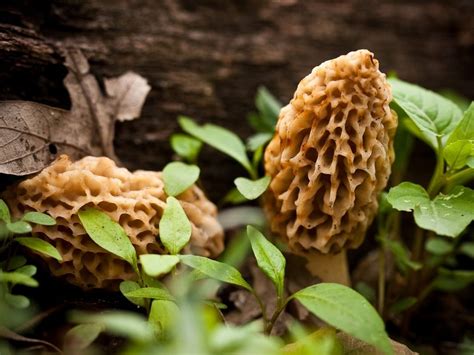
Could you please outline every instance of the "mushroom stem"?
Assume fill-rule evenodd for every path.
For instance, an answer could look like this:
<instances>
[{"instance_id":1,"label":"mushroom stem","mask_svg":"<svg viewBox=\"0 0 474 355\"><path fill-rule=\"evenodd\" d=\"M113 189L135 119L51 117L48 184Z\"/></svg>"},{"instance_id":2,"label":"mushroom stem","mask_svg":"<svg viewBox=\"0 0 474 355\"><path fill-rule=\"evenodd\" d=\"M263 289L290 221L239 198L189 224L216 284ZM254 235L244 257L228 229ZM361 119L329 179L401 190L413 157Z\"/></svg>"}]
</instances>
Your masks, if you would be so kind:
<instances>
[{"instance_id":1,"label":"mushroom stem","mask_svg":"<svg viewBox=\"0 0 474 355\"><path fill-rule=\"evenodd\" d=\"M312 254L307 263L306 267L312 275L318 277L323 282L332 282L342 284L348 286L351 284L348 269L346 251L344 250L337 254L330 254L316 253Z\"/></svg>"}]
</instances>

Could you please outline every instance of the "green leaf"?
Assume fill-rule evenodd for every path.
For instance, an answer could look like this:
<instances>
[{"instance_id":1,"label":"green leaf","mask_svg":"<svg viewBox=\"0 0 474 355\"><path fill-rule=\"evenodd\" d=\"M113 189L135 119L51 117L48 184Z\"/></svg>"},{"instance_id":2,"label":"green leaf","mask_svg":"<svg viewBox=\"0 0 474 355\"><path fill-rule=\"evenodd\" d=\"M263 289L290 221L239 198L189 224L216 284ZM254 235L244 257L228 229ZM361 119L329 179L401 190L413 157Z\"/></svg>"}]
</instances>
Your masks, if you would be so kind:
<instances>
[{"instance_id":1,"label":"green leaf","mask_svg":"<svg viewBox=\"0 0 474 355\"><path fill-rule=\"evenodd\" d=\"M11 220L10 212L8 207L2 198L1 200L0 198L0 220L2 220L6 223L9 223Z\"/></svg>"},{"instance_id":2,"label":"green leaf","mask_svg":"<svg viewBox=\"0 0 474 355\"><path fill-rule=\"evenodd\" d=\"M196 161L202 147L202 143L201 141L190 136L186 134L177 133L172 135L170 141L172 149L181 157L190 162L194 162Z\"/></svg>"},{"instance_id":3,"label":"green leaf","mask_svg":"<svg viewBox=\"0 0 474 355\"><path fill-rule=\"evenodd\" d=\"M26 297L22 295L14 295L9 293L5 293L5 301L11 306L18 309L24 309L30 306L30 300Z\"/></svg>"},{"instance_id":4,"label":"green leaf","mask_svg":"<svg viewBox=\"0 0 474 355\"><path fill-rule=\"evenodd\" d=\"M6 271L11 271L19 268L25 265L27 261L25 257L22 255L14 255L8 262L8 270Z\"/></svg>"},{"instance_id":5,"label":"green leaf","mask_svg":"<svg viewBox=\"0 0 474 355\"><path fill-rule=\"evenodd\" d=\"M446 141L448 136L453 130L461 118L462 112L456 104L440 95L415 85L393 78L388 80L392 87L394 101L408 116L418 129L415 133L418 137L423 140L438 152L437 137L442 137L442 141Z\"/></svg>"},{"instance_id":6,"label":"green leaf","mask_svg":"<svg viewBox=\"0 0 474 355\"><path fill-rule=\"evenodd\" d=\"M439 94L443 96L449 100L453 102L463 111L467 110L470 104L470 102L467 98L452 90L449 89L439 90Z\"/></svg>"},{"instance_id":7,"label":"green leaf","mask_svg":"<svg viewBox=\"0 0 474 355\"><path fill-rule=\"evenodd\" d=\"M172 162L167 164L163 170L163 179L165 186L165 191L168 196L177 196L185 191L191 187L199 178L200 170L196 165L190 165L180 162Z\"/></svg>"},{"instance_id":8,"label":"green leaf","mask_svg":"<svg viewBox=\"0 0 474 355\"><path fill-rule=\"evenodd\" d=\"M167 255L149 254L140 255L140 261L143 269L146 274L153 277L157 277L169 273L179 262L179 257L175 255Z\"/></svg>"},{"instance_id":9,"label":"green leaf","mask_svg":"<svg viewBox=\"0 0 474 355\"><path fill-rule=\"evenodd\" d=\"M18 221L14 222L10 222L6 224L7 229L12 233L17 234L24 234L29 233L33 230L32 229L31 225L26 222L22 221Z\"/></svg>"},{"instance_id":10,"label":"green leaf","mask_svg":"<svg viewBox=\"0 0 474 355\"><path fill-rule=\"evenodd\" d=\"M19 237L14 240L22 245L34 251L40 252L44 255L52 257L58 261L62 261L62 257L56 248L47 242L39 238L35 237Z\"/></svg>"},{"instance_id":11,"label":"green leaf","mask_svg":"<svg viewBox=\"0 0 474 355\"><path fill-rule=\"evenodd\" d=\"M189 222L188 218L179 202L176 198L169 196L166 201L167 205L165 209L162 217L159 223L159 236L162 243L171 254L178 254L183 247L189 242L192 231L191 223Z\"/></svg>"},{"instance_id":12,"label":"green leaf","mask_svg":"<svg viewBox=\"0 0 474 355\"><path fill-rule=\"evenodd\" d=\"M179 318L179 313L180 311L177 305L173 302L165 300L154 300L152 303L151 308L149 313L149 317L148 321L158 338L158 339L163 340L170 338L171 336L177 321Z\"/></svg>"},{"instance_id":13,"label":"green leaf","mask_svg":"<svg viewBox=\"0 0 474 355\"><path fill-rule=\"evenodd\" d=\"M474 191L468 188L461 186L456 186L449 195L440 194L434 200L416 206L414 210L414 214L417 225L424 229L431 230L435 232L439 235L454 237L458 236L469 224L474 218Z\"/></svg>"},{"instance_id":14,"label":"green leaf","mask_svg":"<svg viewBox=\"0 0 474 355\"><path fill-rule=\"evenodd\" d=\"M444 239L440 238L430 238L426 243L425 247L427 251L434 255L444 255L449 253L453 251L453 245L449 242Z\"/></svg>"},{"instance_id":15,"label":"green leaf","mask_svg":"<svg viewBox=\"0 0 474 355\"><path fill-rule=\"evenodd\" d=\"M474 270L450 270L441 268L438 275L433 282L434 288L445 291L452 292L460 290L466 287L470 284L474 282Z\"/></svg>"},{"instance_id":16,"label":"green leaf","mask_svg":"<svg viewBox=\"0 0 474 355\"><path fill-rule=\"evenodd\" d=\"M209 277L216 279L220 281L240 286L252 292L252 287L245 281L239 271L233 267L229 265L204 257L192 255L179 255L180 259L182 263L188 266L198 270Z\"/></svg>"},{"instance_id":17,"label":"green leaf","mask_svg":"<svg viewBox=\"0 0 474 355\"><path fill-rule=\"evenodd\" d=\"M272 137L272 133L258 133L248 138L247 143L247 147L250 151L254 152L255 151L266 144L266 143L270 141Z\"/></svg>"},{"instance_id":18,"label":"green leaf","mask_svg":"<svg viewBox=\"0 0 474 355\"><path fill-rule=\"evenodd\" d=\"M411 260L409 252L405 246L399 241L385 238L386 239L379 239L381 243L387 247L394 256L397 266L402 272L407 273L408 269L417 270L421 269L422 264Z\"/></svg>"},{"instance_id":19,"label":"green leaf","mask_svg":"<svg viewBox=\"0 0 474 355\"><path fill-rule=\"evenodd\" d=\"M362 281L358 281L354 287L355 290L363 296L371 303L375 303L377 299L375 290L369 285Z\"/></svg>"},{"instance_id":20,"label":"green leaf","mask_svg":"<svg viewBox=\"0 0 474 355\"><path fill-rule=\"evenodd\" d=\"M81 222L86 231L92 240L101 247L111 253L122 258L132 265L137 274L139 273L138 269L136 252L129 238L122 227L118 223L114 221L105 213L93 208L87 208L87 209L79 211L78 215Z\"/></svg>"},{"instance_id":21,"label":"green leaf","mask_svg":"<svg viewBox=\"0 0 474 355\"><path fill-rule=\"evenodd\" d=\"M77 350L83 350L90 346L97 338L104 329L105 331L105 327L101 324L92 323L88 324L81 324L74 327L67 332L64 337L64 348L65 352L77 353Z\"/></svg>"},{"instance_id":22,"label":"green leaf","mask_svg":"<svg viewBox=\"0 0 474 355\"><path fill-rule=\"evenodd\" d=\"M31 277L35 275L37 271L37 267L33 265L23 265L15 270L15 272L23 273L24 274Z\"/></svg>"},{"instance_id":23,"label":"green leaf","mask_svg":"<svg viewBox=\"0 0 474 355\"><path fill-rule=\"evenodd\" d=\"M413 183L407 182L403 182L397 186L391 188L388 193L387 198L388 202L392 205L392 207L400 211L411 211L418 205L426 203L430 200L428 194L422 186Z\"/></svg>"},{"instance_id":24,"label":"green leaf","mask_svg":"<svg viewBox=\"0 0 474 355\"><path fill-rule=\"evenodd\" d=\"M264 177L257 180L252 180L245 178L241 177L234 179L234 183L241 194L249 200L253 200L257 198L264 193L270 183L271 179L268 175Z\"/></svg>"},{"instance_id":25,"label":"green leaf","mask_svg":"<svg viewBox=\"0 0 474 355\"><path fill-rule=\"evenodd\" d=\"M274 131L279 114L282 105L265 87L261 86L258 89L255 99L255 105L259 112L261 123L266 129L270 133Z\"/></svg>"},{"instance_id":26,"label":"green leaf","mask_svg":"<svg viewBox=\"0 0 474 355\"><path fill-rule=\"evenodd\" d=\"M283 297L285 271L286 261L283 255L278 248L277 248L270 242L266 238L259 230L251 226L247 226L247 234L250 241L253 252L257 261L258 266L273 283L277 291L279 298Z\"/></svg>"},{"instance_id":27,"label":"green leaf","mask_svg":"<svg viewBox=\"0 0 474 355\"><path fill-rule=\"evenodd\" d=\"M393 354L391 343L385 330L384 323L376 311L366 299L355 291L343 285L331 283L322 283L302 289L290 297L296 299L300 302L311 312L329 324L353 336L374 346L388 354Z\"/></svg>"},{"instance_id":28,"label":"green leaf","mask_svg":"<svg viewBox=\"0 0 474 355\"><path fill-rule=\"evenodd\" d=\"M396 302L389 308L389 312L394 315L399 314L406 310L410 308L417 303L417 299L414 297L406 297L401 299Z\"/></svg>"},{"instance_id":29,"label":"green leaf","mask_svg":"<svg viewBox=\"0 0 474 355\"><path fill-rule=\"evenodd\" d=\"M474 140L474 102L471 102L469 108L465 111L461 120L451 134L447 140L447 144L453 143L457 141L464 140Z\"/></svg>"},{"instance_id":30,"label":"green leaf","mask_svg":"<svg viewBox=\"0 0 474 355\"><path fill-rule=\"evenodd\" d=\"M108 311L110 312L98 313L72 312L70 317L73 322L80 323L89 323L98 324L104 327L107 332L111 334L142 342L149 342L154 339L154 335L153 331L143 316L139 314L125 311Z\"/></svg>"},{"instance_id":31,"label":"green leaf","mask_svg":"<svg viewBox=\"0 0 474 355\"><path fill-rule=\"evenodd\" d=\"M18 272L4 272L0 270L0 282L9 282L15 284L19 284L31 287L36 287L39 285L37 281L31 277L22 273Z\"/></svg>"},{"instance_id":32,"label":"green leaf","mask_svg":"<svg viewBox=\"0 0 474 355\"><path fill-rule=\"evenodd\" d=\"M470 158L474 157L474 140L459 140L448 144L443 151L444 158L451 168L455 170L460 169L467 165Z\"/></svg>"},{"instance_id":33,"label":"green leaf","mask_svg":"<svg viewBox=\"0 0 474 355\"><path fill-rule=\"evenodd\" d=\"M222 203L240 204L241 203L248 201L240 192L237 188L234 187L225 195L222 201Z\"/></svg>"},{"instance_id":34,"label":"green leaf","mask_svg":"<svg viewBox=\"0 0 474 355\"><path fill-rule=\"evenodd\" d=\"M474 259L474 242L465 242L460 246L459 251L460 252Z\"/></svg>"},{"instance_id":35,"label":"green leaf","mask_svg":"<svg viewBox=\"0 0 474 355\"><path fill-rule=\"evenodd\" d=\"M41 225L51 226L56 224L56 223L55 219L48 215L44 213L38 212L27 212L22 218L22 220L26 222L30 222Z\"/></svg>"},{"instance_id":36,"label":"green leaf","mask_svg":"<svg viewBox=\"0 0 474 355\"><path fill-rule=\"evenodd\" d=\"M129 292L137 290L141 288L139 284L138 283L133 281L125 280L120 283L120 290L123 296L129 300L132 303L140 307L141 307L145 308L146 304L144 299L139 297L128 297L126 294Z\"/></svg>"},{"instance_id":37,"label":"green leaf","mask_svg":"<svg viewBox=\"0 0 474 355\"><path fill-rule=\"evenodd\" d=\"M415 221L418 226L424 229L431 230L440 235L455 237L461 233L474 218L474 191L468 188L460 186L456 186L449 195L440 194L433 199L435 200L430 200L427 193L421 186L409 182L405 182L389 190L387 198L394 208L401 211L409 211L414 210Z\"/></svg>"},{"instance_id":38,"label":"green leaf","mask_svg":"<svg viewBox=\"0 0 474 355\"><path fill-rule=\"evenodd\" d=\"M202 126L197 125L192 119L181 115L178 120L181 127L184 131L197 138L216 149L231 157L241 164L249 172L253 171L251 164L247 156L245 146L239 137L232 132L222 127L210 124L206 124Z\"/></svg>"},{"instance_id":39,"label":"green leaf","mask_svg":"<svg viewBox=\"0 0 474 355\"><path fill-rule=\"evenodd\" d=\"M148 298L152 299L161 300L174 301L174 297L167 291L165 289L159 288L149 287L145 287L147 288L142 288L127 292L125 295L128 299L128 297L135 298Z\"/></svg>"}]
</instances>

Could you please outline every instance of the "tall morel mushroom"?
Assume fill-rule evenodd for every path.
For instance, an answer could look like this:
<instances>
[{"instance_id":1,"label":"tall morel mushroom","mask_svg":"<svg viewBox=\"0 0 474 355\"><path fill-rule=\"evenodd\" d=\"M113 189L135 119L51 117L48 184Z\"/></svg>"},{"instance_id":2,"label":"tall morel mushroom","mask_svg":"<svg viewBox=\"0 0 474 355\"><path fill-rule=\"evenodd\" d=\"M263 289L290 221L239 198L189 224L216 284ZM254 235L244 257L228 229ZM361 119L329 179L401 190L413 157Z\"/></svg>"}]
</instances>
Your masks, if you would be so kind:
<instances>
[{"instance_id":1,"label":"tall morel mushroom","mask_svg":"<svg viewBox=\"0 0 474 355\"><path fill-rule=\"evenodd\" d=\"M103 211L124 228L138 254L152 253L163 254L165 250L159 240L158 224L166 204L166 196L160 172L138 171L132 173L124 168L118 168L113 161L107 158L87 157L72 163L67 156L62 156L39 174L8 189L4 196L11 209L13 216L18 217L28 211L46 212L56 219L57 224L53 226L34 225L33 232L36 236L45 239L56 247L62 256L63 263L39 254L44 259L53 275L62 277L71 283L84 288L105 288L116 289L121 280L135 279L133 271L128 263L98 246L87 234L81 224L78 215L79 210L84 207L94 207ZM223 251L223 231L216 218L217 210L198 187L193 186L178 196L180 202L192 225L192 236L186 251L205 256L214 257Z\"/></svg>"},{"instance_id":2,"label":"tall morel mushroom","mask_svg":"<svg viewBox=\"0 0 474 355\"><path fill-rule=\"evenodd\" d=\"M387 184L394 158L393 139L397 125L397 115L388 107L391 100L391 89L384 74L379 71L379 65L373 54L366 50L358 50L325 62L313 69L311 73L300 82L291 102L281 110L276 128L276 133L265 151L265 170L272 179L264 201L264 207L273 231L285 240L292 251L308 257L310 270L325 281L349 283L344 248L357 248L363 241L367 228L371 224L378 207L378 196Z\"/></svg>"}]
</instances>

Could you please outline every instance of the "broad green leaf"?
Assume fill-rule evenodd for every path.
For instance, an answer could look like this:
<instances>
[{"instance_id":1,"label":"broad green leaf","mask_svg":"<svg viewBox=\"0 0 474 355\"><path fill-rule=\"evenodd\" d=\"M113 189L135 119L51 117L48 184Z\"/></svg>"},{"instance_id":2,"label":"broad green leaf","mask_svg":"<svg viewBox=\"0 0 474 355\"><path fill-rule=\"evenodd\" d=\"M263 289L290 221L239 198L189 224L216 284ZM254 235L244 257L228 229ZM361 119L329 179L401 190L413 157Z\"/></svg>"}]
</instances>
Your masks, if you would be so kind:
<instances>
[{"instance_id":1,"label":"broad green leaf","mask_svg":"<svg viewBox=\"0 0 474 355\"><path fill-rule=\"evenodd\" d=\"M418 226L424 229L431 230L440 235L455 237L461 233L474 218L474 191L468 188L460 186L455 187L449 195L439 194L434 200L430 200L427 193L421 186L409 182L405 182L389 190L387 198L394 208L401 211L409 211L414 210L415 221Z\"/></svg>"},{"instance_id":2,"label":"broad green leaf","mask_svg":"<svg viewBox=\"0 0 474 355\"><path fill-rule=\"evenodd\" d=\"M350 288L339 284L329 283L322 283L302 289L290 297L296 299L304 305L307 309L327 323L353 336L374 346L388 354L394 354L383 322L377 312L365 298Z\"/></svg>"},{"instance_id":3,"label":"broad green leaf","mask_svg":"<svg viewBox=\"0 0 474 355\"><path fill-rule=\"evenodd\" d=\"M182 263L188 266L198 270L209 277L216 279L220 281L240 286L252 292L252 287L245 281L239 271L235 268L229 265L204 257L192 255L179 255L180 259Z\"/></svg>"},{"instance_id":4,"label":"broad green leaf","mask_svg":"<svg viewBox=\"0 0 474 355\"><path fill-rule=\"evenodd\" d=\"M140 307L146 308L145 307L146 304L144 299L139 297L128 297L126 294L129 292L137 290L141 288L139 284L138 283L133 281L125 280L120 283L120 290L123 296L126 298L132 303Z\"/></svg>"},{"instance_id":5,"label":"broad green leaf","mask_svg":"<svg viewBox=\"0 0 474 355\"><path fill-rule=\"evenodd\" d=\"M25 265L27 261L25 257L22 255L14 255L8 262L8 270L6 271L11 271L19 268Z\"/></svg>"},{"instance_id":6,"label":"broad green leaf","mask_svg":"<svg viewBox=\"0 0 474 355\"><path fill-rule=\"evenodd\" d=\"M30 303L30 300L26 297L22 295L16 295L8 293L5 294L5 299L9 305L15 308L19 309L23 309L29 307Z\"/></svg>"},{"instance_id":7,"label":"broad green leaf","mask_svg":"<svg viewBox=\"0 0 474 355\"><path fill-rule=\"evenodd\" d=\"M443 151L444 158L451 168L451 169L455 170L460 169L467 165L470 158L474 157L474 140L459 140L448 144Z\"/></svg>"},{"instance_id":8,"label":"broad green leaf","mask_svg":"<svg viewBox=\"0 0 474 355\"><path fill-rule=\"evenodd\" d=\"M179 257L175 255L167 255L149 254L140 255L140 261L143 269L146 274L153 277L157 277L169 273L179 262Z\"/></svg>"},{"instance_id":9,"label":"broad green leaf","mask_svg":"<svg viewBox=\"0 0 474 355\"><path fill-rule=\"evenodd\" d=\"M22 245L34 251L40 252L41 254L52 257L58 261L62 261L62 257L56 248L47 242L39 238L35 237L18 237L14 240Z\"/></svg>"},{"instance_id":10,"label":"broad green leaf","mask_svg":"<svg viewBox=\"0 0 474 355\"><path fill-rule=\"evenodd\" d=\"M439 90L439 94L443 96L456 104L462 111L466 111L468 108L471 102L465 97L454 91L450 89Z\"/></svg>"},{"instance_id":11,"label":"broad green leaf","mask_svg":"<svg viewBox=\"0 0 474 355\"><path fill-rule=\"evenodd\" d=\"M247 156L245 146L239 137L232 132L222 127L211 124L206 124L202 126L197 125L193 120L187 117L181 116L178 119L180 125L183 130L189 134L197 138L216 149L231 157L241 164L248 172L252 171L252 166Z\"/></svg>"},{"instance_id":12,"label":"broad green leaf","mask_svg":"<svg viewBox=\"0 0 474 355\"><path fill-rule=\"evenodd\" d=\"M443 142L446 142L448 136L453 130L461 118L462 112L456 104L440 95L436 93L406 82L393 78L388 80L392 87L394 102L403 110L420 131L415 132L416 135L427 143L438 152L437 137L441 137Z\"/></svg>"},{"instance_id":13,"label":"broad green leaf","mask_svg":"<svg viewBox=\"0 0 474 355\"><path fill-rule=\"evenodd\" d=\"M170 301L164 300L154 300L152 304L150 309L148 322L153 329L159 340L164 340L170 338L174 330L176 323L179 318L179 313L180 311L176 303Z\"/></svg>"},{"instance_id":14,"label":"broad green leaf","mask_svg":"<svg viewBox=\"0 0 474 355\"><path fill-rule=\"evenodd\" d=\"M392 305L390 306L389 311L390 313L395 315L400 313L410 308L414 305L416 304L417 300L415 297L406 297L399 300Z\"/></svg>"},{"instance_id":15,"label":"broad green leaf","mask_svg":"<svg viewBox=\"0 0 474 355\"><path fill-rule=\"evenodd\" d=\"M283 255L278 248L277 248L270 242L266 238L259 230L251 226L247 226L247 234L251 244L251 246L259 267L274 284L279 298L283 297L285 271L286 261Z\"/></svg>"},{"instance_id":16,"label":"broad green leaf","mask_svg":"<svg viewBox=\"0 0 474 355\"><path fill-rule=\"evenodd\" d=\"M472 102L467 110L465 111L461 120L451 134L448 139L447 144L453 143L460 140L474 140L474 102Z\"/></svg>"},{"instance_id":17,"label":"broad green leaf","mask_svg":"<svg viewBox=\"0 0 474 355\"><path fill-rule=\"evenodd\" d=\"M0 270L0 282L9 282L15 284L19 284L31 287L36 287L39 285L37 281L31 277L22 273L18 272L4 272Z\"/></svg>"},{"instance_id":18,"label":"broad green leaf","mask_svg":"<svg viewBox=\"0 0 474 355\"><path fill-rule=\"evenodd\" d=\"M178 254L183 247L189 242L192 232L192 228L187 216L179 202L176 198L169 196L166 202L167 204L162 217L159 223L159 236L162 243L171 254Z\"/></svg>"},{"instance_id":19,"label":"broad green leaf","mask_svg":"<svg viewBox=\"0 0 474 355\"><path fill-rule=\"evenodd\" d=\"M30 222L41 225L51 226L56 224L56 221L50 216L44 213L38 212L27 212L22 218L23 221Z\"/></svg>"},{"instance_id":20,"label":"broad green leaf","mask_svg":"<svg viewBox=\"0 0 474 355\"><path fill-rule=\"evenodd\" d=\"M123 311L108 311L110 312L96 313L72 312L70 317L72 322L81 323L88 323L97 324L103 326L108 333L141 342L151 342L154 338L154 334L146 319L140 314Z\"/></svg>"},{"instance_id":21,"label":"broad green leaf","mask_svg":"<svg viewBox=\"0 0 474 355\"><path fill-rule=\"evenodd\" d=\"M271 179L268 175L264 177L257 180L251 180L243 177L235 178L234 183L241 194L249 200L253 200L257 198L264 193L270 183Z\"/></svg>"},{"instance_id":22,"label":"broad green leaf","mask_svg":"<svg viewBox=\"0 0 474 355\"><path fill-rule=\"evenodd\" d=\"M1 200L0 198L0 220L3 220L5 223L9 223L11 219L10 212L8 207L2 198Z\"/></svg>"},{"instance_id":23,"label":"broad green leaf","mask_svg":"<svg viewBox=\"0 0 474 355\"><path fill-rule=\"evenodd\" d=\"M165 186L165 191L168 196L177 196L185 191L191 187L199 178L200 170L196 165L190 165L180 162L172 162L167 164L163 170L163 179Z\"/></svg>"},{"instance_id":24,"label":"broad green leaf","mask_svg":"<svg viewBox=\"0 0 474 355\"><path fill-rule=\"evenodd\" d=\"M429 198L428 194L422 186L409 182L403 182L397 186L391 188L388 193L387 198L388 202L392 205L392 207L400 211L412 211L417 205L428 202Z\"/></svg>"},{"instance_id":25,"label":"broad green leaf","mask_svg":"<svg viewBox=\"0 0 474 355\"><path fill-rule=\"evenodd\" d=\"M460 252L474 259L474 242L466 242L460 245L459 252Z\"/></svg>"},{"instance_id":26,"label":"broad green leaf","mask_svg":"<svg viewBox=\"0 0 474 355\"><path fill-rule=\"evenodd\" d=\"M421 228L434 231L439 235L454 237L458 236L469 224L474 218L474 191L468 188L461 186L456 186L449 195L440 194L433 200L416 206L414 210L415 221Z\"/></svg>"},{"instance_id":27,"label":"broad green leaf","mask_svg":"<svg viewBox=\"0 0 474 355\"><path fill-rule=\"evenodd\" d=\"M12 233L17 234L24 234L29 233L33 230L30 224L26 222L22 221L17 221L15 222L11 222L6 224L7 229Z\"/></svg>"},{"instance_id":28,"label":"broad green leaf","mask_svg":"<svg viewBox=\"0 0 474 355\"><path fill-rule=\"evenodd\" d=\"M444 255L449 253L453 251L453 246L451 243L446 240L442 238L430 238L426 243L425 247L427 251L434 255Z\"/></svg>"},{"instance_id":29,"label":"broad green leaf","mask_svg":"<svg viewBox=\"0 0 474 355\"><path fill-rule=\"evenodd\" d=\"M452 292L460 290L466 287L470 284L474 282L474 270L450 270L441 268L438 275L433 282L434 288L445 291Z\"/></svg>"},{"instance_id":30,"label":"broad green leaf","mask_svg":"<svg viewBox=\"0 0 474 355\"><path fill-rule=\"evenodd\" d=\"M35 275L37 271L37 267L33 265L23 265L15 270L15 272L23 273L24 274L31 277Z\"/></svg>"},{"instance_id":31,"label":"broad green leaf","mask_svg":"<svg viewBox=\"0 0 474 355\"><path fill-rule=\"evenodd\" d=\"M247 143L247 149L253 152L255 151L266 144L266 143L270 141L272 137L272 133L258 133L248 138Z\"/></svg>"},{"instance_id":32,"label":"broad green leaf","mask_svg":"<svg viewBox=\"0 0 474 355\"><path fill-rule=\"evenodd\" d=\"M88 208L78 212L79 218L84 228L92 240L101 247L111 253L120 257L130 263L136 272L138 273L137 259L136 252L129 238L122 227L118 223L114 221L105 213L93 208Z\"/></svg>"},{"instance_id":33,"label":"broad green leaf","mask_svg":"<svg viewBox=\"0 0 474 355\"><path fill-rule=\"evenodd\" d=\"M173 297L169 292L164 289L160 288L146 287L147 288L142 288L127 292L125 295L128 299L128 297L135 298L148 298L152 299L161 300L174 301Z\"/></svg>"},{"instance_id":34,"label":"broad green leaf","mask_svg":"<svg viewBox=\"0 0 474 355\"><path fill-rule=\"evenodd\" d=\"M66 352L77 353L77 350L83 350L90 346L105 329L104 325L95 323L84 324L80 324L74 327L67 332L64 337L64 349Z\"/></svg>"},{"instance_id":35,"label":"broad green leaf","mask_svg":"<svg viewBox=\"0 0 474 355\"><path fill-rule=\"evenodd\" d=\"M172 135L170 141L172 149L181 157L190 162L194 162L196 161L202 147L202 142L197 139L185 134L178 133Z\"/></svg>"}]
</instances>

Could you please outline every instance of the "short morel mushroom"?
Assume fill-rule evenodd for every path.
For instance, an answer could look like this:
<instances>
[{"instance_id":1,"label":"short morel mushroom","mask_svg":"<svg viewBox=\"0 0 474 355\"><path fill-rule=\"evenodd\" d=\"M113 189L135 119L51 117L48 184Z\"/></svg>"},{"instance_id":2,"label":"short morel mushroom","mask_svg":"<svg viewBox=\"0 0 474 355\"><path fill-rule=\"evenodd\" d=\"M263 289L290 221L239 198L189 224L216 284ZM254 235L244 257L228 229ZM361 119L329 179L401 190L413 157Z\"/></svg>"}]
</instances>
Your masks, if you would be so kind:
<instances>
[{"instance_id":1,"label":"short morel mushroom","mask_svg":"<svg viewBox=\"0 0 474 355\"><path fill-rule=\"evenodd\" d=\"M158 224L166 204L166 196L160 172L142 171L131 172L124 168L117 167L113 161L104 157L87 157L72 163L67 156L62 156L50 166L37 175L8 189L4 196L11 209L13 216L18 217L29 211L46 212L56 219L57 224L52 226L35 225L32 230L35 235L53 244L64 258L62 264L51 258L43 257L52 274L65 278L69 283L85 288L102 288L117 289L120 281L136 278L128 263L98 246L87 234L81 224L78 215L79 210L84 207L94 207L103 211L124 228L138 254L153 253L164 254L165 250L159 240ZM191 239L185 251L204 256L215 257L223 251L223 231L216 218L217 210L198 187L193 186L178 196L180 202L192 225Z\"/></svg>"},{"instance_id":2,"label":"short morel mushroom","mask_svg":"<svg viewBox=\"0 0 474 355\"><path fill-rule=\"evenodd\" d=\"M285 240L292 251L307 257L309 269L323 280L349 283L346 258L343 252L346 248L356 248L361 244L378 208L378 196L387 184L394 158L393 140L397 124L397 115L388 107L391 100L391 89L373 54L366 50L359 50L321 64L300 82L291 102L281 110L276 128L276 133L265 151L265 171L272 179L264 200L264 207L273 231Z\"/></svg>"}]
</instances>

